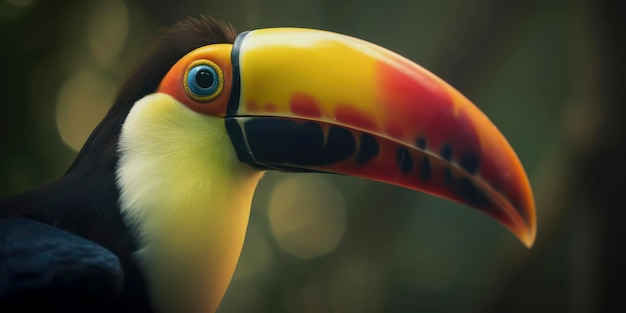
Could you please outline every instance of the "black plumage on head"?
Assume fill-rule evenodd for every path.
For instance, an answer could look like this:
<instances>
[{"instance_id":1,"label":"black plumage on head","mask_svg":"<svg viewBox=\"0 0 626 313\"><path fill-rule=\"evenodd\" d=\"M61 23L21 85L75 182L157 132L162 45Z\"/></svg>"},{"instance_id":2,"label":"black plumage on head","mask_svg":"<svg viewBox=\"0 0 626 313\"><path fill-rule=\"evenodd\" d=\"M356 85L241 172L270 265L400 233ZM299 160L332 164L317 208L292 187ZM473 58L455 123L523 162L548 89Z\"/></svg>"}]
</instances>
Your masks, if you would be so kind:
<instances>
[{"instance_id":1,"label":"black plumage on head","mask_svg":"<svg viewBox=\"0 0 626 313\"><path fill-rule=\"evenodd\" d=\"M121 130L121 124L135 102L147 95L156 91L161 80L173 65L186 54L197 48L211 44L228 43L233 43L237 34L231 25L208 16L201 16L197 18L190 17L178 22L171 27L162 30L160 39L152 53L125 81L118 93L112 107L101 123L92 134L77 157L74 163L70 168L71 171L77 163L82 161L84 154L102 147L102 142L106 141L106 147L113 147L113 153ZM91 147L93 139L95 139L97 147ZM105 132L99 137L99 132Z\"/></svg>"}]
</instances>

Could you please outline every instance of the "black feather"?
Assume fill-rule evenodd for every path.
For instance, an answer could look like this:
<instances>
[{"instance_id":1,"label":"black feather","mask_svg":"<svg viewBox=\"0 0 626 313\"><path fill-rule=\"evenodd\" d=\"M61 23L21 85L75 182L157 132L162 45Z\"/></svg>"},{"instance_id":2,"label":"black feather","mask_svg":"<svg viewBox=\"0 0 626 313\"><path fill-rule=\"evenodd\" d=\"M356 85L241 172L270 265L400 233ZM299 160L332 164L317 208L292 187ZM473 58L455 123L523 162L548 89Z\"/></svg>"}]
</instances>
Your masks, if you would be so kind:
<instances>
[{"instance_id":1,"label":"black feather","mask_svg":"<svg viewBox=\"0 0 626 313\"><path fill-rule=\"evenodd\" d=\"M70 311L79 312L87 306L100 307L112 304L120 293L123 281L123 272L118 258L108 250L93 242L51 226L24 218L0 219L0 274L0 308L20 308L14 312L49 310L53 308L63 308L65 312Z\"/></svg>"}]
</instances>

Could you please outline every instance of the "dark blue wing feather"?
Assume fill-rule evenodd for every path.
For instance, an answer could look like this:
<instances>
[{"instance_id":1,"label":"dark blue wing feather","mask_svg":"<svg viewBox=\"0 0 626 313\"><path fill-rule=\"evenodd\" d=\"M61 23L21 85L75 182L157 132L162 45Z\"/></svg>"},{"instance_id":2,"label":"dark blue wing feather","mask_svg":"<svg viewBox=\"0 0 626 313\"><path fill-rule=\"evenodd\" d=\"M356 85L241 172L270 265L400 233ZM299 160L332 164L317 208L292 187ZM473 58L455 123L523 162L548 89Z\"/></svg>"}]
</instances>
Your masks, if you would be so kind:
<instances>
[{"instance_id":1,"label":"dark blue wing feather","mask_svg":"<svg viewBox=\"0 0 626 313\"><path fill-rule=\"evenodd\" d=\"M47 224L24 218L14 218L10 219L0 219L0 311L11 308L21 312L28 308L37 309L45 309L49 312L58 310L69 311L94 311L106 307L113 302L120 292L123 284L123 271L117 257L109 250L93 242Z\"/></svg>"}]
</instances>

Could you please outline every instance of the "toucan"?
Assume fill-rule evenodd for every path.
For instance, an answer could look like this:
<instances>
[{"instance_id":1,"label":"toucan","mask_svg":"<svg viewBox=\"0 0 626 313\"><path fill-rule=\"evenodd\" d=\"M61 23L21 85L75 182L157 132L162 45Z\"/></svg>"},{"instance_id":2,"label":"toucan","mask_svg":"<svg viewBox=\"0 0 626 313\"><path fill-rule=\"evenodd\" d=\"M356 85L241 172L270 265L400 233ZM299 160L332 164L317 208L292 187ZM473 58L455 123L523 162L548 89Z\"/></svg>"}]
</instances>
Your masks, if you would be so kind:
<instances>
[{"instance_id":1,"label":"toucan","mask_svg":"<svg viewBox=\"0 0 626 313\"><path fill-rule=\"evenodd\" d=\"M94 130L65 174L55 182L8 198L0 203L0 312L36 310L91 312L215 312L233 275L243 244L255 188L266 171L331 173L364 178L403 187L459 202L495 218L530 248L536 235L535 203L527 175L514 150L496 126L465 96L426 69L391 51L367 41L328 31L298 28L259 29L236 34L231 25L207 16L182 20L164 31L152 54L127 78L108 113Z\"/></svg>"}]
</instances>

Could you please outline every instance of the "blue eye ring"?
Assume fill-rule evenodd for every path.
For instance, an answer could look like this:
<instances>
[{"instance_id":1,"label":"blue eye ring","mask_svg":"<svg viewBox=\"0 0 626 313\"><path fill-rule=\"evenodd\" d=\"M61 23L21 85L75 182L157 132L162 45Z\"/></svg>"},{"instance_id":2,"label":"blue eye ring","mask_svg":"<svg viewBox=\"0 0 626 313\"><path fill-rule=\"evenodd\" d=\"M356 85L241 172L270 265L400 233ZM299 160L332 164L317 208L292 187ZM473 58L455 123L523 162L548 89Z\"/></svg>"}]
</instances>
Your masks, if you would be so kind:
<instances>
[{"instance_id":1,"label":"blue eye ring","mask_svg":"<svg viewBox=\"0 0 626 313\"><path fill-rule=\"evenodd\" d=\"M196 60L188 66L183 79L183 83L185 92L189 97L198 102L207 102L212 100L219 96L223 90L224 86L224 80L223 73L220 67L214 63L208 60Z\"/></svg>"}]
</instances>

